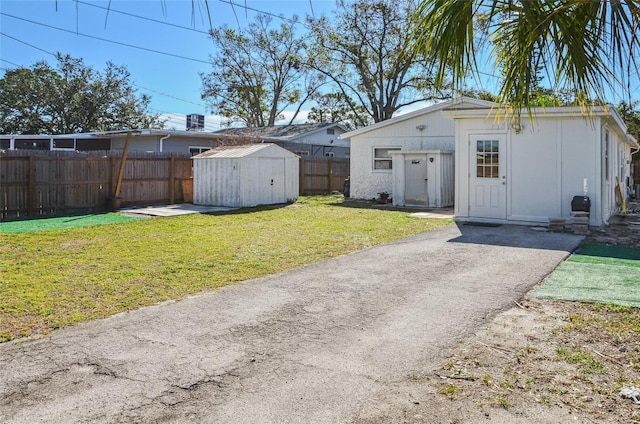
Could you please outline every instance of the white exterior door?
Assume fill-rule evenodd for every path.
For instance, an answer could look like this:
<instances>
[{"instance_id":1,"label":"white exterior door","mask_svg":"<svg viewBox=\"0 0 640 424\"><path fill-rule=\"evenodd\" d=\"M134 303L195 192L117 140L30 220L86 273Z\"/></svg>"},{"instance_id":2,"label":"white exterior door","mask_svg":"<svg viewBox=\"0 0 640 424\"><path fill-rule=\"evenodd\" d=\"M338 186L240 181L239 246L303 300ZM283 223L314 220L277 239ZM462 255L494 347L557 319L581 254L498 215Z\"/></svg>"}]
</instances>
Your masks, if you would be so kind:
<instances>
[{"instance_id":1,"label":"white exterior door","mask_svg":"<svg viewBox=\"0 0 640 424\"><path fill-rule=\"evenodd\" d=\"M470 166L469 175L469 216L481 218L506 219L506 207L507 203L506 194L506 144L505 137L500 135L471 135L469 141L469 162Z\"/></svg>"},{"instance_id":2,"label":"white exterior door","mask_svg":"<svg viewBox=\"0 0 640 424\"><path fill-rule=\"evenodd\" d=\"M427 158L427 154L421 154L419 155L405 155L405 199L404 203L407 205L411 205L428 206Z\"/></svg>"}]
</instances>

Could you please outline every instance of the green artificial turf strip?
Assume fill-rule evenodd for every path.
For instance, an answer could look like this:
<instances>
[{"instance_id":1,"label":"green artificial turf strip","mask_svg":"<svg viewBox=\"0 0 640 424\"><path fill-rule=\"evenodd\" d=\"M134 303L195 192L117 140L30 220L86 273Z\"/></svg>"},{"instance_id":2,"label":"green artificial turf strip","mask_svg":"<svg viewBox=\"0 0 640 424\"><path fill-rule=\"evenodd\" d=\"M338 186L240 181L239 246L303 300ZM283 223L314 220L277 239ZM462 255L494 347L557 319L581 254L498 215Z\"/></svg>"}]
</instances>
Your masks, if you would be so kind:
<instances>
[{"instance_id":1,"label":"green artificial turf strip","mask_svg":"<svg viewBox=\"0 0 640 424\"><path fill-rule=\"evenodd\" d=\"M534 293L535 297L577 301L587 301L640 307L640 258L640 249L636 249L605 245L589 244L580 249L578 253L572 256L565 262L561 263Z\"/></svg>"},{"instance_id":2,"label":"green artificial turf strip","mask_svg":"<svg viewBox=\"0 0 640 424\"><path fill-rule=\"evenodd\" d=\"M104 214L96 214L78 215L58 217L36 218L3 222L0 222L0 232L4 233L15 234L45 231L66 229L90 226L128 222L140 219L115 213L108 213Z\"/></svg>"}]
</instances>

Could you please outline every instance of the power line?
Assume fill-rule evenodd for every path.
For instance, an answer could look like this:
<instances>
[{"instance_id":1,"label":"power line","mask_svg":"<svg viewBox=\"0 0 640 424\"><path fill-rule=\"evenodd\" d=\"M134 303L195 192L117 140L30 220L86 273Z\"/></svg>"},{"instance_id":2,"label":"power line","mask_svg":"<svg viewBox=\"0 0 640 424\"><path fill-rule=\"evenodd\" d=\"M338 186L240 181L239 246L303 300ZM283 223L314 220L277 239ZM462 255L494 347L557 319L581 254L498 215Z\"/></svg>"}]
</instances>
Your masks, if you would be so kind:
<instances>
[{"instance_id":1,"label":"power line","mask_svg":"<svg viewBox=\"0 0 640 424\"><path fill-rule=\"evenodd\" d=\"M197 103L193 101L185 99L163 92L153 89L131 82L131 84L135 86L144 90L150 91L154 93L187 103L193 104L197 106L206 108L207 106L201 103ZM53 53L41 48L14 37L8 35L0 31L0 35L1 35L14 40L18 42L26 45L30 47L56 57L57 56ZM21 67L22 66L4 59L0 59L5 62L9 63L17 67ZM161 113L167 113L166 111Z\"/></svg>"},{"instance_id":2,"label":"power line","mask_svg":"<svg viewBox=\"0 0 640 424\"><path fill-rule=\"evenodd\" d=\"M209 32L196 29L171 23L150 18L118 10L108 7L100 6L95 4L89 3L79 0L74 0L76 3L100 9L107 11L109 13L113 12L132 17L156 23L194 32L209 36Z\"/></svg>"},{"instance_id":3,"label":"power line","mask_svg":"<svg viewBox=\"0 0 640 424\"><path fill-rule=\"evenodd\" d=\"M20 67L22 66L15 63L2 58L0 58L0 61L2 61L10 64L16 67ZM3 35L5 34L2 34L0 31L0 35L1 34ZM5 69L7 68L2 68Z\"/></svg>"},{"instance_id":4,"label":"power line","mask_svg":"<svg viewBox=\"0 0 640 424\"><path fill-rule=\"evenodd\" d=\"M37 25L46 27L60 31L93 39L118 45L150 52L163 55L206 64L209 66L210 62L202 60L174 54L129 44L94 36L73 31L65 29L19 17L2 12L0 12L0 15L27 22Z\"/></svg>"},{"instance_id":5,"label":"power line","mask_svg":"<svg viewBox=\"0 0 640 424\"><path fill-rule=\"evenodd\" d=\"M26 45L42 52L46 53L55 57L56 55L53 53L33 45L24 41L11 36L6 34L2 32L0 32L0 36L1 35L14 40L18 42ZM2 13L1 11L0 14Z\"/></svg>"},{"instance_id":6,"label":"power line","mask_svg":"<svg viewBox=\"0 0 640 424\"><path fill-rule=\"evenodd\" d=\"M158 94L181 101L187 103L188 103L201 107L207 107L206 105L201 103L197 103L193 101L180 98L170 94L156 90L146 87L140 85L135 83L132 83L132 85L145 90Z\"/></svg>"},{"instance_id":7,"label":"power line","mask_svg":"<svg viewBox=\"0 0 640 424\"><path fill-rule=\"evenodd\" d=\"M313 29L317 26L311 25L303 21L297 20L280 15L276 15L275 13L269 12L252 7L245 5L247 4L242 5L231 0L217 0L220 2L232 6L232 8L238 7L247 10L265 15L279 19L287 22L291 24L295 24L303 26L309 29Z\"/></svg>"}]
</instances>

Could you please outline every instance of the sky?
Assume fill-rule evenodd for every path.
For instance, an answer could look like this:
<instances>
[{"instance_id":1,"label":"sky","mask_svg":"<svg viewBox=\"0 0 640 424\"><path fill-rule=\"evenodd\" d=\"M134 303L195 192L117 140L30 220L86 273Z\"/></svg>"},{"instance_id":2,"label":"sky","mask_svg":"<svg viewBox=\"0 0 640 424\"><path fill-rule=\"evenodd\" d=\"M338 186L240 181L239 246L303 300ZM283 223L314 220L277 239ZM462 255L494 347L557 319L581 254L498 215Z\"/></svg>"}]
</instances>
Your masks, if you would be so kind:
<instances>
[{"instance_id":1,"label":"sky","mask_svg":"<svg viewBox=\"0 0 640 424\"><path fill-rule=\"evenodd\" d=\"M19 66L30 67L42 59L55 67L56 61L53 55L58 52L82 59L87 65L103 72L107 61L126 66L131 75L131 81L140 94L151 95L150 111L168 118L165 127L184 131L186 124L185 114L205 114L205 131L220 130L220 119L210 113L201 97L202 85L199 73L211 73L209 58L215 49L207 32L210 28L209 15L202 0L120 0L103 1L83 0L0 0L0 77L5 71ZM296 14L303 19L307 14L330 15L335 6L335 0L289 0L279 1L257 0L209 0L211 25L215 28L225 24L233 28L244 28L255 16L258 11L289 17Z\"/></svg>"},{"instance_id":2,"label":"sky","mask_svg":"<svg viewBox=\"0 0 640 424\"><path fill-rule=\"evenodd\" d=\"M238 29L244 29L259 12L290 17L296 13L303 22L306 15L331 16L336 6L335 0L208 0L209 14L203 0L0 0L0 78L6 70L21 66L30 67L42 59L55 66L55 52L83 59L85 64L103 72L107 61L126 66L131 75L131 81L139 93L151 96L150 111L168 119L164 127L180 130L186 129L186 114L205 114L205 131L214 131L221 128L221 119L213 115L201 98L202 85L200 73L211 73L210 56L214 53L214 45L208 34L208 29L225 25ZM485 79L476 83L483 89L497 93L498 78L491 76L492 68L480 66ZM640 98L640 82L636 81L631 95L636 99ZM608 100L614 104L623 99L613 93ZM304 122L307 113L304 109L295 122ZM278 123L286 123L292 114L285 113L285 120ZM416 104L411 109L398 112L407 112L424 105Z\"/></svg>"}]
</instances>

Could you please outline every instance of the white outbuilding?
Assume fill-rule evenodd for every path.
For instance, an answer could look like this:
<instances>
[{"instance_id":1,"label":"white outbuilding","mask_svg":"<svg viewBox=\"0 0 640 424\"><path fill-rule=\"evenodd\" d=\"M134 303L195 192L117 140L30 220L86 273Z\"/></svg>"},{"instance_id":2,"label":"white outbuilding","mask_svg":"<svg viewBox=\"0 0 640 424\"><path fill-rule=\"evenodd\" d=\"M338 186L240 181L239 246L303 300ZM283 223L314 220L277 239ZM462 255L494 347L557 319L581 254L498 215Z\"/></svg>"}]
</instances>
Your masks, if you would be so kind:
<instances>
[{"instance_id":1,"label":"white outbuilding","mask_svg":"<svg viewBox=\"0 0 640 424\"><path fill-rule=\"evenodd\" d=\"M278 204L296 201L299 191L299 157L290 151L271 143L221 147L193 156L194 204L233 207L250 207L259 205Z\"/></svg>"},{"instance_id":2,"label":"white outbuilding","mask_svg":"<svg viewBox=\"0 0 640 424\"><path fill-rule=\"evenodd\" d=\"M477 99L463 97L439 103L343 134L339 137L351 141L350 184L350 197L364 199L377 198L382 191L388 193L393 200L394 205L419 206L433 208L452 206L454 202L454 167L455 133L454 122L443 115L443 110L454 107L459 108L488 107L497 106L493 103Z\"/></svg>"},{"instance_id":3,"label":"white outbuilding","mask_svg":"<svg viewBox=\"0 0 640 424\"><path fill-rule=\"evenodd\" d=\"M639 147L637 141L627 133L627 128L613 106L600 106L585 110L576 107L534 108L529 119L527 111L522 111L521 118L499 116L500 108L475 107L444 110L443 114L455 122L455 188L455 215L458 220L521 224L547 224L550 218L562 218L570 220L575 207L573 198L588 197L590 225L601 226L619 209L632 184L630 173L631 156Z\"/></svg>"}]
</instances>

